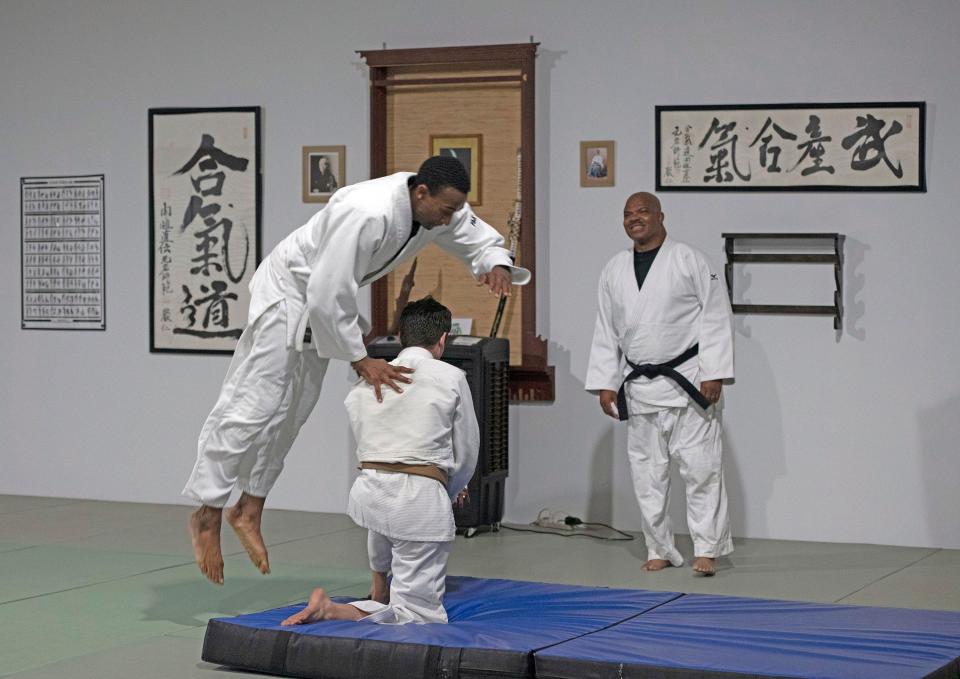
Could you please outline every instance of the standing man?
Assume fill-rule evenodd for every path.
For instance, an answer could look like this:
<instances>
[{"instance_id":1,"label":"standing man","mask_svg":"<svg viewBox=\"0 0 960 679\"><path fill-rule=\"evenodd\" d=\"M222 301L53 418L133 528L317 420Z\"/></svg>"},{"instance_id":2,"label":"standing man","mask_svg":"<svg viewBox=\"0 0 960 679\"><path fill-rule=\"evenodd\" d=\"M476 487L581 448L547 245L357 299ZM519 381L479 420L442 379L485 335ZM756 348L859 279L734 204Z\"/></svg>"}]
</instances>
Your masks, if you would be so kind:
<instances>
[{"instance_id":1,"label":"standing man","mask_svg":"<svg viewBox=\"0 0 960 679\"><path fill-rule=\"evenodd\" d=\"M413 369L366 356L357 301L358 289L380 278L432 242L459 258L477 279L497 295L509 295L511 284L526 284L531 272L514 265L499 233L476 216L465 202L471 183L461 163L453 158L431 157L415 173L403 172L345 187L335 193L325 208L282 241L261 264L252 280L248 324L240 339L219 396L199 435L197 462L182 493L202 503L189 522L195 558L201 571L214 583L223 584L220 531L223 508L235 486L243 493L226 516L254 564L263 573L269 573L268 553L259 528L264 501L283 467L285 457L318 398L329 359L346 360L373 389L379 401L383 384L400 393ZM309 327L313 346L304 347L304 336Z\"/></svg>"},{"instance_id":2,"label":"standing man","mask_svg":"<svg viewBox=\"0 0 960 679\"><path fill-rule=\"evenodd\" d=\"M702 251L667 237L659 199L651 193L636 193L628 198L623 212L623 226L634 247L616 254L602 270L599 287L599 306L585 385L587 390L599 395L600 407L607 416L628 421L628 453L648 554L643 570L654 571L684 563L675 546L667 509L670 459L676 460L686 486L687 520L694 546L693 572L713 576L716 558L733 552L721 461L722 383L734 377L731 309L724 284Z\"/></svg>"}]
</instances>

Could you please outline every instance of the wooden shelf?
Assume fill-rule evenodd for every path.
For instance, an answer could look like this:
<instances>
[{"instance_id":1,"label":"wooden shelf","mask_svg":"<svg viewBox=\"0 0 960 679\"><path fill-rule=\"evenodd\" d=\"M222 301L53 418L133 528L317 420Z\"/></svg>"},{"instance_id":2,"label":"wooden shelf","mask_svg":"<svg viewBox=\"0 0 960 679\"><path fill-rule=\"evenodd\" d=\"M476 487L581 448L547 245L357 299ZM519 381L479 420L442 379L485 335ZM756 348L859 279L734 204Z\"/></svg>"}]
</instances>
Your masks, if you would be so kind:
<instances>
[{"instance_id":1,"label":"wooden shelf","mask_svg":"<svg viewBox=\"0 0 960 679\"><path fill-rule=\"evenodd\" d=\"M724 233L726 260L725 275L733 313L744 313L798 315L826 315L834 317L834 328L838 330L842 328L843 309L842 299L843 283L843 248L845 235L837 233L788 233ZM832 305L741 304L733 303L734 294L733 283L733 267L735 263L763 263L786 264L805 263L833 265L835 282L834 301ZM764 253L760 254L735 252L736 241L753 241L766 240L823 240L832 241L833 253L829 254L795 253Z\"/></svg>"}]
</instances>

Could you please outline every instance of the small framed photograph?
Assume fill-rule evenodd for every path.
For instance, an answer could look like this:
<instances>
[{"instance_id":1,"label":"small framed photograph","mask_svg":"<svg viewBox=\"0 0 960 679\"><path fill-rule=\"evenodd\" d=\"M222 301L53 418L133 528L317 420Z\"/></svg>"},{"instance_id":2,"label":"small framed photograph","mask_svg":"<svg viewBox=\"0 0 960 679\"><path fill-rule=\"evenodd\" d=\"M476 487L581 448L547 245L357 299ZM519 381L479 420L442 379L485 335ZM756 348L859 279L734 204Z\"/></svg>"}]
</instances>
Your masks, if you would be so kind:
<instances>
[{"instance_id":1,"label":"small framed photograph","mask_svg":"<svg viewBox=\"0 0 960 679\"><path fill-rule=\"evenodd\" d=\"M326 203L337 189L345 185L346 179L345 165L346 161L346 155L345 146L305 146L302 151L303 157L302 183L303 203Z\"/></svg>"},{"instance_id":2,"label":"small framed photograph","mask_svg":"<svg viewBox=\"0 0 960 679\"><path fill-rule=\"evenodd\" d=\"M472 331L473 319L471 318L452 318L450 335L470 335Z\"/></svg>"},{"instance_id":3,"label":"small framed photograph","mask_svg":"<svg viewBox=\"0 0 960 679\"><path fill-rule=\"evenodd\" d=\"M614 141L610 140L603 141L580 141L580 187L609 187L614 186L615 169L614 162Z\"/></svg>"},{"instance_id":4,"label":"small framed photograph","mask_svg":"<svg viewBox=\"0 0 960 679\"><path fill-rule=\"evenodd\" d=\"M430 135L430 141L431 147L430 156L445 156L457 158L466 169L471 183L471 188L466 201L472 206L481 205L482 134L475 135Z\"/></svg>"}]
</instances>

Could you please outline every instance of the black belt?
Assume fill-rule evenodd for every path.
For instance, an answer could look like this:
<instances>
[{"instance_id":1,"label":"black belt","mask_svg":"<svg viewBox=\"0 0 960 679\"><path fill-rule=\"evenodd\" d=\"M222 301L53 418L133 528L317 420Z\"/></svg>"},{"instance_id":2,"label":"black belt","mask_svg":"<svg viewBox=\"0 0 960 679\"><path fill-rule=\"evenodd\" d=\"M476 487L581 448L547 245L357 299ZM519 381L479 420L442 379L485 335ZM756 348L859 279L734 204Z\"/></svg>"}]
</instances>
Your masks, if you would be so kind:
<instances>
[{"instance_id":1,"label":"black belt","mask_svg":"<svg viewBox=\"0 0 960 679\"><path fill-rule=\"evenodd\" d=\"M664 376L670 378L679 386L699 405L705 410L712 404L688 379L674 369L681 364L698 355L699 345L695 344L683 353L670 361L660 364L635 364L628 359L625 360L632 370L625 378L617 394L617 404L619 419L625 422L629 417L625 391L627 382L643 377L651 379L658 376Z\"/></svg>"}]
</instances>

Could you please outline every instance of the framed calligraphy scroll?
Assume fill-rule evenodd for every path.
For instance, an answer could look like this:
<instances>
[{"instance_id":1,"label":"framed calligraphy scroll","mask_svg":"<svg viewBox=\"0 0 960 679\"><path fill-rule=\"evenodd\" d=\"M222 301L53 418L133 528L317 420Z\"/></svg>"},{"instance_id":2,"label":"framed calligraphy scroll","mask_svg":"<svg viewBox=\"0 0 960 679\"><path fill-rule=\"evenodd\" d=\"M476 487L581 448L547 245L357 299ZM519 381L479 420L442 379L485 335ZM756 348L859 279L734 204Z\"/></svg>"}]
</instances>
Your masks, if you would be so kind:
<instances>
[{"instance_id":1,"label":"framed calligraphy scroll","mask_svg":"<svg viewBox=\"0 0 960 679\"><path fill-rule=\"evenodd\" d=\"M149 116L150 236L150 352L199 352L232 353L246 324L249 301L248 285L260 260L261 228L261 187L260 107L241 107L209 109L150 109Z\"/></svg>"},{"instance_id":2,"label":"framed calligraphy scroll","mask_svg":"<svg viewBox=\"0 0 960 679\"><path fill-rule=\"evenodd\" d=\"M925 191L925 102L886 102L880 103L790 104L761 104L710 106L656 106L656 190L768 191Z\"/></svg>"}]
</instances>

